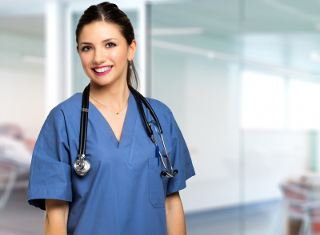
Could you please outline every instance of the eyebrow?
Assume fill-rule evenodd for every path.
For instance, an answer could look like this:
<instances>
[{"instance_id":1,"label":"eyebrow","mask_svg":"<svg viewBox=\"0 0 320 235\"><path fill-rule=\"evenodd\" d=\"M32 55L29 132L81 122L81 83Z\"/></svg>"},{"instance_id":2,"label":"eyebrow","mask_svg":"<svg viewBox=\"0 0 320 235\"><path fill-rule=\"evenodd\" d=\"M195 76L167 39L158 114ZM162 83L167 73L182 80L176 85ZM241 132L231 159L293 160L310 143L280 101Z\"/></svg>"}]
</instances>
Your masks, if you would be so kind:
<instances>
[{"instance_id":1,"label":"eyebrow","mask_svg":"<svg viewBox=\"0 0 320 235\"><path fill-rule=\"evenodd\" d=\"M106 41L117 40L115 38L109 38L102 41L103 42L108 42ZM83 42L78 45L80 46L82 44L90 44L91 46L91 43L89 42Z\"/></svg>"}]
</instances>

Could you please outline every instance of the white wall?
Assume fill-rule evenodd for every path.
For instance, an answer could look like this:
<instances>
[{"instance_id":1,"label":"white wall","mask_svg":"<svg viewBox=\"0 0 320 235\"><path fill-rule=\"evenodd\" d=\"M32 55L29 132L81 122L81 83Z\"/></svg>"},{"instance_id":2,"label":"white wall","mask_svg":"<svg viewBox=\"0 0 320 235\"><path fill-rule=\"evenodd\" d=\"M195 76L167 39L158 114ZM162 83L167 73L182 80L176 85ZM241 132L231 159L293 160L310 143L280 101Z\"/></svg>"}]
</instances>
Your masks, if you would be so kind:
<instances>
[{"instance_id":1,"label":"white wall","mask_svg":"<svg viewBox=\"0 0 320 235\"><path fill-rule=\"evenodd\" d=\"M37 138L41 127L45 117L44 110L44 79L43 74L21 71L1 70L0 71L0 101L1 99L0 108L1 112L0 119L0 123L7 123L16 124L22 127L26 132L25 134L31 137Z\"/></svg>"},{"instance_id":2,"label":"white wall","mask_svg":"<svg viewBox=\"0 0 320 235\"><path fill-rule=\"evenodd\" d=\"M19 35L2 32L0 34L0 56L1 60L0 67L0 108L1 112L0 119L0 123L8 123L6 122L17 124L24 128L28 136L36 138L38 135L42 124L46 115L44 111L44 68L43 64L32 63L24 61L24 56L36 56L36 58L43 58L43 40L38 38L26 37Z\"/></svg>"},{"instance_id":3,"label":"white wall","mask_svg":"<svg viewBox=\"0 0 320 235\"><path fill-rule=\"evenodd\" d=\"M304 173L309 166L310 152L311 147L310 140L310 135L308 131L270 131L252 131L243 131L241 137L243 144L243 157L245 161L244 169L245 202L254 202L267 200L281 197L280 184L282 182L289 177L297 177Z\"/></svg>"},{"instance_id":4,"label":"white wall","mask_svg":"<svg viewBox=\"0 0 320 235\"><path fill-rule=\"evenodd\" d=\"M238 94L238 66L217 60L212 60L202 56L189 55L184 53L176 53L172 51L154 47L153 51L152 96L162 101L172 110L189 148L196 175L187 181L187 188L180 192L186 212L191 212L238 204L239 200L239 163Z\"/></svg>"},{"instance_id":5,"label":"white wall","mask_svg":"<svg viewBox=\"0 0 320 235\"><path fill-rule=\"evenodd\" d=\"M240 111L241 74L239 64L176 51L153 47L152 96L168 105L172 111L185 138L190 151L196 174L187 181L187 188L179 192L184 205L185 212L193 212L237 205L243 203L261 202L281 197L279 185L285 178L302 173L306 170L309 158L309 146L310 141L308 132L268 131L241 130Z\"/></svg>"}]
</instances>

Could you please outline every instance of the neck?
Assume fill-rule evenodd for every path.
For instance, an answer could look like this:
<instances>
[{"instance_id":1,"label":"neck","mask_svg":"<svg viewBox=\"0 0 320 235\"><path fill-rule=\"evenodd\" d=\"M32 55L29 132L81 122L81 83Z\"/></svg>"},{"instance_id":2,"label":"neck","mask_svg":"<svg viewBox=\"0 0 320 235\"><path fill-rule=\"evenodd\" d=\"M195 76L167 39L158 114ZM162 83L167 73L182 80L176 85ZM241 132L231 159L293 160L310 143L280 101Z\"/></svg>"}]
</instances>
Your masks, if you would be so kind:
<instances>
[{"instance_id":1,"label":"neck","mask_svg":"<svg viewBox=\"0 0 320 235\"><path fill-rule=\"evenodd\" d=\"M90 84L90 95L96 100L100 103L114 110L118 110L122 108L125 103L127 102L130 92L130 91L126 82L125 80L125 83L117 84L113 84L102 86L95 83L91 81Z\"/></svg>"}]
</instances>

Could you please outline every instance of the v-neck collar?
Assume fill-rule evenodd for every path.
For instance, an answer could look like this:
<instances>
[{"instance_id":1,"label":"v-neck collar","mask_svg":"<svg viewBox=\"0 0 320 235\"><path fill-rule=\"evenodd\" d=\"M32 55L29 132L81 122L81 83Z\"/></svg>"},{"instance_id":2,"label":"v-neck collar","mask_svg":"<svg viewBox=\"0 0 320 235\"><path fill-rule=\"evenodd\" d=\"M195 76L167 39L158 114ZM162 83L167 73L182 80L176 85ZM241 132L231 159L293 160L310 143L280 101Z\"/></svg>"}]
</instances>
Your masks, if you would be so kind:
<instances>
[{"instance_id":1,"label":"v-neck collar","mask_svg":"<svg viewBox=\"0 0 320 235\"><path fill-rule=\"evenodd\" d=\"M89 109L88 118L94 125L98 125L97 128L102 131L113 145L117 148L122 148L127 146L131 144L133 139L137 113L137 105L131 91L130 92L128 101L128 105L125 118L122 129L121 138L119 142L116 137L109 123L108 122L96 106L89 100ZM80 103L82 103L82 95L80 91ZM90 116L93 118L91 120Z\"/></svg>"}]
</instances>

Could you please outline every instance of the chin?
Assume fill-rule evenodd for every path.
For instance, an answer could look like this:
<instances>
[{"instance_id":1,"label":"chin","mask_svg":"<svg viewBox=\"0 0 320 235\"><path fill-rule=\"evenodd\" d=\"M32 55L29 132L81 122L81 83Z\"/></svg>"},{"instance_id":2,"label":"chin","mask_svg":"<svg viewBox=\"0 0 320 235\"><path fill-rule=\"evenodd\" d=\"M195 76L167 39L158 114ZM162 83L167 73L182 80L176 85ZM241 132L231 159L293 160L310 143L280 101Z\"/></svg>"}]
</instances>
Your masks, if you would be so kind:
<instances>
[{"instance_id":1,"label":"chin","mask_svg":"<svg viewBox=\"0 0 320 235\"><path fill-rule=\"evenodd\" d=\"M98 78L98 79L94 77L92 79L92 77L90 78L91 82L92 82L98 85L102 86L106 86L114 84L117 80L118 79L111 78L105 79L107 78Z\"/></svg>"},{"instance_id":2,"label":"chin","mask_svg":"<svg viewBox=\"0 0 320 235\"><path fill-rule=\"evenodd\" d=\"M106 86L112 84L112 81L108 81L100 79L101 80L91 79L90 79L92 83L94 83L101 86Z\"/></svg>"}]
</instances>

